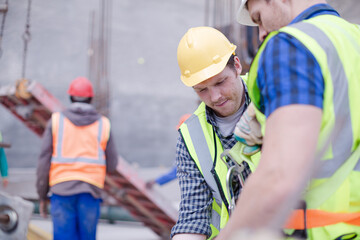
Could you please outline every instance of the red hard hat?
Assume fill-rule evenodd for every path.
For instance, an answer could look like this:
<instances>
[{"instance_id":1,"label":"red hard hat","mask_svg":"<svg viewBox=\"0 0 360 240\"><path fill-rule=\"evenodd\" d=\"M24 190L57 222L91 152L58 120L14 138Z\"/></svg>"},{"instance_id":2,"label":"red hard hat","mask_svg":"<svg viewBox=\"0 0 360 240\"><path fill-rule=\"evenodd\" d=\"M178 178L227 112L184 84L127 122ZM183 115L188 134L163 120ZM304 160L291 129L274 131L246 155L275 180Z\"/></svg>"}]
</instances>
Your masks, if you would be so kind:
<instances>
[{"instance_id":1,"label":"red hard hat","mask_svg":"<svg viewBox=\"0 0 360 240\"><path fill-rule=\"evenodd\" d=\"M93 97L94 95L92 83L86 78L84 77L78 77L74 79L70 85L68 90L68 94L71 96L82 97Z\"/></svg>"}]
</instances>

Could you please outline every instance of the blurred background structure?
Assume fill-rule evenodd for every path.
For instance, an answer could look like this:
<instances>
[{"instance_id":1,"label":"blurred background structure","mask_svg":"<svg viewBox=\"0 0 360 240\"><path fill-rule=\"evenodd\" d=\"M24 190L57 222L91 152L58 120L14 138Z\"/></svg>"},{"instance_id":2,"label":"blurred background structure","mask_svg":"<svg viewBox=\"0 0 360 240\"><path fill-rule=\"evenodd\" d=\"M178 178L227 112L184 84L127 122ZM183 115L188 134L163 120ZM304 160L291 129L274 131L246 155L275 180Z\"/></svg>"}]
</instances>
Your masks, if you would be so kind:
<instances>
[{"instance_id":1,"label":"blurred background structure","mask_svg":"<svg viewBox=\"0 0 360 240\"><path fill-rule=\"evenodd\" d=\"M197 96L191 89L182 84L177 63L177 45L181 38L190 27L212 26L220 30L238 47L236 51L243 65L244 73L247 71L259 45L256 28L242 26L235 21L235 15L239 0L233 0L70 0L59 1L37 0L0 0L0 88L7 85L14 85L20 79L25 78L39 83L65 106L69 106L70 102L66 93L69 84L76 76L87 76L94 84L96 93L94 104L99 111L111 119L114 138L118 152L126 160L139 168L170 168L174 161L177 135L176 128L179 119L183 114L193 112L197 105ZM5 142L11 143L12 147L6 150L10 172L10 185L16 188L13 192L19 192L21 179L11 176L12 172L22 172L32 180L40 149L40 138L0 104L0 128ZM330 4L337 9L344 18L360 25L360 2L356 0L328 0ZM179 195L167 193L177 187L167 186L162 189L169 196L176 197L170 201L178 201ZM154 172L147 172L143 176L150 178L159 174ZM166 172L161 169L157 172Z\"/></svg>"},{"instance_id":2,"label":"blurred background structure","mask_svg":"<svg viewBox=\"0 0 360 240\"><path fill-rule=\"evenodd\" d=\"M109 114L118 150L128 161L137 163L142 166L171 165L174 157L176 138L175 127L182 113L192 111L196 105L196 97L191 90L182 85L176 59L177 42L189 27L203 25L204 1L112 1L84 0L53 2L38 0L31 3L29 29L31 37L28 43L26 67L26 78L39 82L67 107L70 103L65 93L71 80L77 76L85 75L95 83L97 95L96 105ZM1 85L13 84L22 76L23 54L23 37L27 18L28 1L24 0L9 1L1 46L3 54L0 59L0 67L2 74L0 78ZM13 148L7 151L8 158L17 160L9 162L9 167L35 167L39 151L40 139L27 129L4 108L0 108L1 121L0 126L6 141L13 143Z\"/></svg>"},{"instance_id":3,"label":"blurred background structure","mask_svg":"<svg viewBox=\"0 0 360 240\"><path fill-rule=\"evenodd\" d=\"M238 0L203 0L199 1L183 0L126 0L122 1L98 0L55 1L37 0L10 0L8 4L8 11L0 11L0 72L0 86L15 83L25 73L27 78L38 82L42 85L66 106L71 102L67 99L66 91L71 80L77 76L87 76L96 84L96 107L111 118L118 151L127 160L145 167L162 165L170 167L173 162L177 134L174 129L180 116L195 109L197 98L191 89L184 86L179 79L180 74L176 58L177 44L184 33L191 27L206 25L214 26L222 31L238 46L237 51L246 72L258 45L256 28L241 27L234 18ZM40 140L19 121L14 118L5 108L0 107L0 128L6 141L12 143L13 147L7 151L10 167L35 167L40 147ZM332 0L328 1L347 19L359 23L358 14L360 7L357 0ZM26 53L24 53L24 36L28 39ZM5 4L6 0L2 0L1 4ZM28 6L31 2L30 11Z\"/></svg>"}]
</instances>

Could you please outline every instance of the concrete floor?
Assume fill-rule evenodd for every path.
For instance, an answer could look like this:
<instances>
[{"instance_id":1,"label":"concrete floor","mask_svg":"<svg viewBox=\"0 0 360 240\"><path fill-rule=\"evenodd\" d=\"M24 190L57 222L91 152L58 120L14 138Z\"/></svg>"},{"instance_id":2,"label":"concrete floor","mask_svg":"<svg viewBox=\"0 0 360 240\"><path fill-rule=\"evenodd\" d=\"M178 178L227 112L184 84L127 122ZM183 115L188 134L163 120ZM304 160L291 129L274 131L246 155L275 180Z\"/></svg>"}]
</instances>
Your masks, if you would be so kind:
<instances>
[{"instance_id":1,"label":"concrete floor","mask_svg":"<svg viewBox=\"0 0 360 240\"><path fill-rule=\"evenodd\" d=\"M140 223L132 222L117 222L114 224L110 224L104 221L100 221L97 228L97 240L120 240L118 239L125 240L160 240L160 238L153 232L149 229L145 227ZM52 222L48 219L43 219L38 216L34 216L31 220L30 223L34 225L51 234L52 234Z\"/></svg>"}]
</instances>

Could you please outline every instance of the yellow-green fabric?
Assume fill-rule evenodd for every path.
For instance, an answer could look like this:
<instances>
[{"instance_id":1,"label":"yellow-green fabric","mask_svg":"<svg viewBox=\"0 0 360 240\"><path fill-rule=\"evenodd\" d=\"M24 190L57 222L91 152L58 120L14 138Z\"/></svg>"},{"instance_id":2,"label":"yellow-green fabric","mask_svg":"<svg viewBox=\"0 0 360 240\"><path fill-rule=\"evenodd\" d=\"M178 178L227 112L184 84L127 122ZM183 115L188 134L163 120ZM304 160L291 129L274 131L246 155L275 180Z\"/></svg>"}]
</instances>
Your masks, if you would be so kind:
<instances>
[{"instance_id":1,"label":"yellow-green fabric","mask_svg":"<svg viewBox=\"0 0 360 240\"><path fill-rule=\"evenodd\" d=\"M332 212L345 213L360 212L360 165L359 161L360 155L360 113L359 109L360 101L360 30L358 26L350 23L336 16L328 15L321 15L283 28L276 32L270 33L260 48L251 66L248 83L250 97L257 109L256 113L259 121L265 130L265 116L259 111L260 101L260 92L256 83L259 60L269 40L280 32L286 32L299 40L314 56L320 66L325 84L323 106L323 114L317 152L322 153L321 166L310 183L304 196L308 209L317 209ZM360 234L360 227L343 223L323 227L308 229L309 239L334 239L343 234L354 232Z\"/></svg>"},{"instance_id":2,"label":"yellow-green fabric","mask_svg":"<svg viewBox=\"0 0 360 240\"><path fill-rule=\"evenodd\" d=\"M231 157L233 159L239 164L240 164L245 161L249 166L252 173L253 172L256 170L256 166L257 167L261 157L261 153L260 151L250 156L246 156L240 153L244 152L244 147L245 149L246 145L240 142L237 142L228 152L228 153Z\"/></svg>"},{"instance_id":3,"label":"yellow-green fabric","mask_svg":"<svg viewBox=\"0 0 360 240\"><path fill-rule=\"evenodd\" d=\"M212 233L210 239L214 238L225 225L229 219L228 206L229 200L226 195L227 190L226 179L228 168L224 162L219 158L223 150L220 140L214 131L213 126L207 122L206 115L205 104L201 103L196 111L180 126L180 131L190 155L195 162L207 183L211 188L213 197L211 225ZM215 160L216 162L214 173L211 173L213 166Z\"/></svg>"},{"instance_id":4,"label":"yellow-green fabric","mask_svg":"<svg viewBox=\"0 0 360 240\"><path fill-rule=\"evenodd\" d=\"M266 121L265 116L264 114L263 114L258 110L259 106L255 106L258 108L255 108L255 112L257 120L261 123L264 123ZM245 73L247 74L241 76L241 77L244 81L247 86L249 87L249 73ZM265 133L265 124L261 124L261 131L263 137ZM253 80L251 83L253 88L258 86L254 86ZM259 155L261 154L259 154L254 158L258 158L260 157ZM267 38L266 42L267 41L271 38ZM260 101L260 98L256 100ZM259 97L261 96L257 96L255 97ZM247 90L252 89L250 88ZM249 95L250 97L250 92Z\"/></svg>"}]
</instances>

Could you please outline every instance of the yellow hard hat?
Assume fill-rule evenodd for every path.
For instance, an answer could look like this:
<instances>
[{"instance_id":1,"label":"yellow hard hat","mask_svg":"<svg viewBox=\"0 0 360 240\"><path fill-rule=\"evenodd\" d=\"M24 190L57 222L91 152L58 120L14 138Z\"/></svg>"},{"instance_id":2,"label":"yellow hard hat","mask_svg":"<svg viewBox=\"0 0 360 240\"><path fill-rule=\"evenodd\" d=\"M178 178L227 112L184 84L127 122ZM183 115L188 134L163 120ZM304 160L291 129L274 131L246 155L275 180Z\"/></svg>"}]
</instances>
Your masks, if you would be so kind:
<instances>
[{"instance_id":1,"label":"yellow hard hat","mask_svg":"<svg viewBox=\"0 0 360 240\"><path fill-rule=\"evenodd\" d=\"M229 41L221 32L211 27L198 27L194 28L190 28L180 41L177 50L177 56L178 62L181 72L181 81L187 86L193 86L221 72L225 67L231 55L235 53L236 46Z\"/></svg>"}]
</instances>

